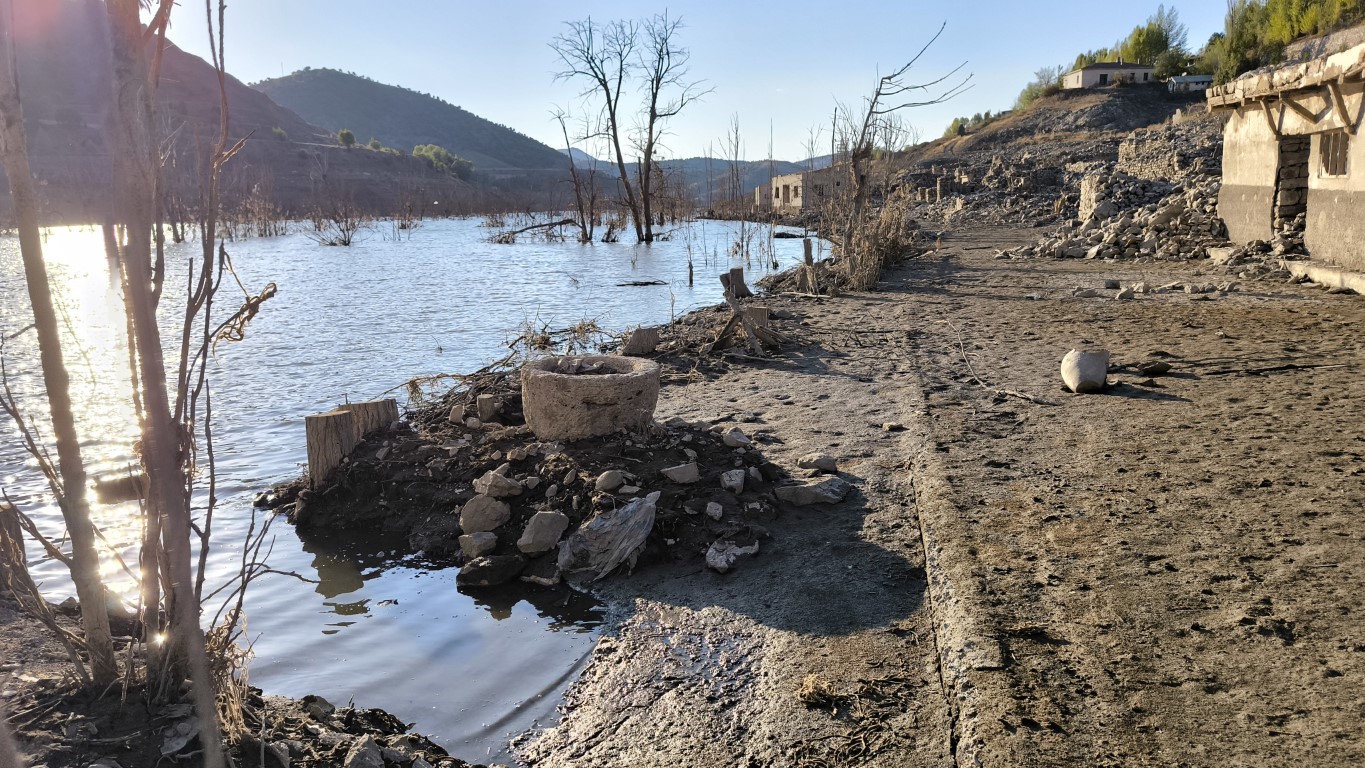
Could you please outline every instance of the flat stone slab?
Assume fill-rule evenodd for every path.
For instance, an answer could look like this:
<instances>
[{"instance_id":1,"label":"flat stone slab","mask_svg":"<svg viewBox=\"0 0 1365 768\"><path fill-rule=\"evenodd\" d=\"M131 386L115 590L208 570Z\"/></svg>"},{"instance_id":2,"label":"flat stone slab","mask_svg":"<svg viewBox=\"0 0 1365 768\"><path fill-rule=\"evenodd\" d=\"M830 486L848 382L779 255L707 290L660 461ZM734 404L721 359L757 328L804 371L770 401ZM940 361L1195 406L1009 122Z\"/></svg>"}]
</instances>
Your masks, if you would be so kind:
<instances>
[{"instance_id":1,"label":"flat stone slab","mask_svg":"<svg viewBox=\"0 0 1365 768\"><path fill-rule=\"evenodd\" d=\"M774 492L779 500L797 506L805 506L823 503L837 503L843 500L852 488L850 483L838 477L827 477L816 481L803 484L777 487Z\"/></svg>"}]
</instances>

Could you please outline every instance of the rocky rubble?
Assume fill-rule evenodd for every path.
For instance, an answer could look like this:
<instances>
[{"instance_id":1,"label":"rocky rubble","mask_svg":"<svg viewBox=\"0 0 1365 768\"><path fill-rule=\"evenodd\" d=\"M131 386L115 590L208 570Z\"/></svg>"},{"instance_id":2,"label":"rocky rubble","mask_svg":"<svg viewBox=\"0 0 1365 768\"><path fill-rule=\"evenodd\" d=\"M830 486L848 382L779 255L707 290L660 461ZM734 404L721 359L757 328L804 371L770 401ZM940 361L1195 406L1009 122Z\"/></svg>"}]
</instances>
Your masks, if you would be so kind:
<instances>
[{"instance_id":1,"label":"rocky rubble","mask_svg":"<svg viewBox=\"0 0 1365 768\"><path fill-rule=\"evenodd\" d=\"M429 561L462 565L457 582L464 587L486 587L517 580L550 587L581 571L585 578L601 578L619 567L628 570L640 559L701 558L711 550L752 554L782 504L837 503L850 487L834 473L834 457L821 456L816 469L792 468L798 474L832 475L809 488L763 457L760 445L770 439L753 414L717 423L670 419L638 431L622 430L608 436L565 442L539 440L524 423L515 377L503 377L495 391L465 398L467 404L452 406L444 419L431 416L446 409L444 400L412 413L410 423L361 444L328 488L312 492L296 484L276 489L260 501L288 514L302 532L340 528L393 530L407 535L409 547Z\"/></svg>"},{"instance_id":2,"label":"rocky rubble","mask_svg":"<svg viewBox=\"0 0 1365 768\"><path fill-rule=\"evenodd\" d=\"M1217 177L1205 176L1192 177L1179 185L1158 181L1142 180L1121 171L1089 177L1082 185L1081 218L1068 222L1035 244L1003 252L1001 256L1007 258L1047 257L1052 258L1187 260L1206 257L1208 248L1226 245L1226 228L1217 215L1217 196L1221 181Z\"/></svg>"}]
</instances>

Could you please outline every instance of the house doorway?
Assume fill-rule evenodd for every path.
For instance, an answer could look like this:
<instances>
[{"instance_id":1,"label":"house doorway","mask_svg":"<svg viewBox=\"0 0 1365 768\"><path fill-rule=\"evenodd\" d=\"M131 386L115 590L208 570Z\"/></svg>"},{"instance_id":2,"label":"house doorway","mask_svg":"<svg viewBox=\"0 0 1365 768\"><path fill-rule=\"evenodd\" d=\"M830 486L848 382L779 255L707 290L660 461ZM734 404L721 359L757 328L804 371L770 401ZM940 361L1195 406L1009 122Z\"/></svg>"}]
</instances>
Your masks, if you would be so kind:
<instances>
[{"instance_id":1,"label":"house doorway","mask_svg":"<svg viewBox=\"0 0 1365 768\"><path fill-rule=\"evenodd\" d=\"M1273 230L1274 234L1287 233L1303 234L1307 210L1308 183L1310 162L1310 136L1282 136L1279 141L1278 169L1275 189Z\"/></svg>"}]
</instances>

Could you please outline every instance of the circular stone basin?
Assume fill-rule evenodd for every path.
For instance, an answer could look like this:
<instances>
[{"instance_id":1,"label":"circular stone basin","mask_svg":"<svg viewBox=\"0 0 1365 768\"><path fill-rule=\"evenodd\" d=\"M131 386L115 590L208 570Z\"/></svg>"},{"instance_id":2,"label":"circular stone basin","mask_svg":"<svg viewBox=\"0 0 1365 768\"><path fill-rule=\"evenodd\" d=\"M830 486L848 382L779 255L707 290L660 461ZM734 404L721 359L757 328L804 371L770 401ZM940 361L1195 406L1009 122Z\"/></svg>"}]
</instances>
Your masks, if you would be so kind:
<instances>
[{"instance_id":1,"label":"circular stone basin","mask_svg":"<svg viewBox=\"0 0 1365 768\"><path fill-rule=\"evenodd\" d=\"M527 424L541 440L573 440L609 434L622 428L641 430L652 422L659 392L660 365L650 360L617 356L563 356L528 362L522 369L522 405Z\"/></svg>"}]
</instances>

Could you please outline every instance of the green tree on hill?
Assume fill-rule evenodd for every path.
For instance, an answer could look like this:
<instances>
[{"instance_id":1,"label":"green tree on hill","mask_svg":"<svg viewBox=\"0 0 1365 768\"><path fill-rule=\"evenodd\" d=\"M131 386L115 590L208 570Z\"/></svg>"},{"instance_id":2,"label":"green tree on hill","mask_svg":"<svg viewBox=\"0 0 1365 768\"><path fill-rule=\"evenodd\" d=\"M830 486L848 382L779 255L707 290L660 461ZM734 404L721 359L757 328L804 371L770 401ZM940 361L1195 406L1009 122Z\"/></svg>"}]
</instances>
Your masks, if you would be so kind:
<instances>
[{"instance_id":1,"label":"green tree on hill","mask_svg":"<svg viewBox=\"0 0 1365 768\"><path fill-rule=\"evenodd\" d=\"M341 129L338 133L338 139L340 144L348 149L353 148L356 142L355 134L350 129Z\"/></svg>"},{"instance_id":2,"label":"green tree on hill","mask_svg":"<svg viewBox=\"0 0 1365 768\"><path fill-rule=\"evenodd\" d=\"M368 147L372 150L377 151L381 151L383 148L383 144L376 138L372 138L368 143Z\"/></svg>"},{"instance_id":3,"label":"green tree on hill","mask_svg":"<svg viewBox=\"0 0 1365 768\"><path fill-rule=\"evenodd\" d=\"M472 175L473 164L441 146L433 144L425 144L414 147L412 152L413 156L423 158L434 168L439 171L452 173L462 180L468 180Z\"/></svg>"}]
</instances>

